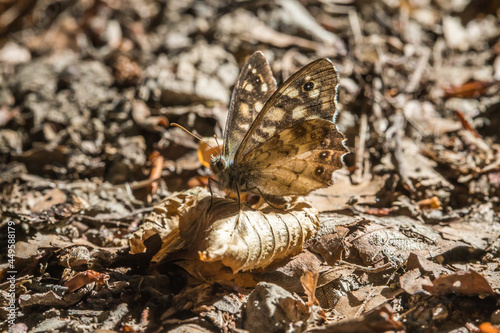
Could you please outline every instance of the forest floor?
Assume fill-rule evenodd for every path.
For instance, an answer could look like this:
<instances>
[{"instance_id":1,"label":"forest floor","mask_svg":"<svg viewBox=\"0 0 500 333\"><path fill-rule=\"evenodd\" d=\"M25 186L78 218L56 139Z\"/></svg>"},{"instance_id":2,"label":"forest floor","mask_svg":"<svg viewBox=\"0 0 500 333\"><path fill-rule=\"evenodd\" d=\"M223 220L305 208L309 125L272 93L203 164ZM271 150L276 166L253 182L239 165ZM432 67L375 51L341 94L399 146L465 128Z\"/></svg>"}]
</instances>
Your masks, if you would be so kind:
<instances>
[{"instance_id":1,"label":"forest floor","mask_svg":"<svg viewBox=\"0 0 500 333\"><path fill-rule=\"evenodd\" d=\"M285 332L500 332L500 0L439 0L313 1L145 0L2 0L0 4L0 245L0 328L14 332L165 332ZM260 202L260 207L221 198L225 193L219 189L206 190L211 175L207 157L197 139L170 123L177 123L213 143L213 134L222 141L233 87L245 62L255 51L263 51L279 86L291 75L316 59L329 58L340 73L337 125L350 152L344 158L344 167L334 173L334 185L314 192L277 210Z\"/></svg>"}]
</instances>

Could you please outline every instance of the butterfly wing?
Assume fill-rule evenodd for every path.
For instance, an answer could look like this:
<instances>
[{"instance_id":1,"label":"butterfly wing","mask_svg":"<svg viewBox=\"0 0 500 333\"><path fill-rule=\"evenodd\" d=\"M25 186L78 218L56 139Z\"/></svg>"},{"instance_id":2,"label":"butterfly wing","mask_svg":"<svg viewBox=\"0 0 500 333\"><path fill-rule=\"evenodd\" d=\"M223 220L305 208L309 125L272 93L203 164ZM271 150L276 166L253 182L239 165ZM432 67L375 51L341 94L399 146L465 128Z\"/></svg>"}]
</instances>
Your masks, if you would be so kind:
<instances>
[{"instance_id":1,"label":"butterfly wing","mask_svg":"<svg viewBox=\"0 0 500 333\"><path fill-rule=\"evenodd\" d=\"M243 139L234 157L235 163L241 163L249 159L247 154L270 138L284 130L307 120L318 118L333 121L336 113L336 99L339 76L337 70L329 59L320 59L309 64L289 78L269 99L255 120Z\"/></svg>"},{"instance_id":2,"label":"butterfly wing","mask_svg":"<svg viewBox=\"0 0 500 333\"><path fill-rule=\"evenodd\" d=\"M265 103L276 90L277 86L270 67L262 52L258 51L253 54L242 69L239 76L232 95L228 118L226 124L224 138L223 156L228 160L232 160L236 151L257 115L261 110Z\"/></svg>"},{"instance_id":3,"label":"butterfly wing","mask_svg":"<svg viewBox=\"0 0 500 333\"><path fill-rule=\"evenodd\" d=\"M344 145L345 138L331 121L319 118L304 121L275 135L257 148L251 151L246 155L242 166L248 171L247 186L250 190L257 189L263 194L273 196L294 195L304 195L316 189L332 185L332 173L342 167L342 156L349 151Z\"/></svg>"}]
</instances>

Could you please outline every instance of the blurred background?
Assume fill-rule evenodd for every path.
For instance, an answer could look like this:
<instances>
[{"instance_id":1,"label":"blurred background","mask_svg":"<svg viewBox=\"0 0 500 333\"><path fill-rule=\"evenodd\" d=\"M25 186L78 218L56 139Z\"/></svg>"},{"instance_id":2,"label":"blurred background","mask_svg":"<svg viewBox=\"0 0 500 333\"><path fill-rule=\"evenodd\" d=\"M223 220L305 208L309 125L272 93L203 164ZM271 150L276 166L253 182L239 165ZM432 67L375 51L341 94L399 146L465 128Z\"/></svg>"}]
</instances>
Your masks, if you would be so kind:
<instances>
[{"instance_id":1,"label":"blurred background","mask_svg":"<svg viewBox=\"0 0 500 333\"><path fill-rule=\"evenodd\" d=\"M1 0L0 6L0 167L3 172L21 164L29 173L60 180L72 180L96 177L114 184L145 179L149 176L148 157L156 150L163 158L163 177L172 189L183 188L190 177L207 175L196 156L197 143L180 129L168 127L169 122L178 122L190 130L203 136L222 135L232 87L246 58L256 50L262 50L268 59L279 84L299 68L317 58L328 57L337 65L342 77L339 101L339 126L349 137L348 145L353 149L360 124L370 124L365 141L369 140L370 158L379 160L383 154L391 151L392 131L386 131L401 118L405 123L403 130L417 131L420 138L427 138L443 128L460 126L454 113L458 110L468 119L473 119L484 134L496 135L499 126L497 114L498 100L496 81L500 78L499 1L436 0L380 1L329 0L315 1L284 0L268 1L204 1L186 0L168 1L60 0ZM361 178L360 162L352 155L346 160L354 175Z\"/></svg>"},{"instance_id":2,"label":"blurred background","mask_svg":"<svg viewBox=\"0 0 500 333\"><path fill-rule=\"evenodd\" d=\"M126 319L148 329L148 321L157 322L179 310L183 317L195 303L197 311L205 313L206 305L199 306L200 295L219 295L221 289L187 289L188 295L177 295L187 278L184 270L168 266L158 273L149 264L162 242L148 233L134 239L137 254L129 256L133 236L155 204L173 192L207 184L210 172L199 152L199 142L181 129L169 125L174 122L203 137L222 137L232 90L241 67L252 53L259 50L265 54L279 84L308 63L319 58L329 57L341 73L337 122L351 153L345 157L345 169L334 173L335 185L309 197L323 222L333 222L324 250L332 259L327 263L338 268L338 258L349 260L340 271L327 277L331 293L324 296L323 308L332 308L341 297L343 301L329 315L358 320L361 313L385 302L414 332L441 324L439 331L473 330L473 323L500 323L496 290L500 288L498 272L500 193L500 0L273 0L269 1L163 0L0 0L0 231L0 247L6 246L8 221L15 221L15 236L18 243L16 292L22 293L20 321L43 332L46 320L62 326L69 325L62 310L73 305L36 285L60 287L69 274L87 274L81 285L111 276L111 287L68 294L83 311L70 325L83 331L83 324L108 318L102 328L113 329L127 313L120 308L128 303L135 313ZM240 307L233 312L213 313L200 319L226 331ZM421 287L444 272L451 278L434 289L432 298ZM178 222L179 211L161 212L154 228L169 217ZM483 280L456 273L472 267L482 274ZM0 319L6 320L6 293L0 293ZM392 320L392 312L384 310L382 323ZM398 289L390 296L383 296L394 284ZM6 278L6 265L1 265L0 277ZM6 251L0 251L0 262L5 263ZM177 309L162 316L168 305ZM231 299L244 303L239 293ZM88 325L89 332L100 326ZM377 270L383 265L392 271Z\"/></svg>"}]
</instances>

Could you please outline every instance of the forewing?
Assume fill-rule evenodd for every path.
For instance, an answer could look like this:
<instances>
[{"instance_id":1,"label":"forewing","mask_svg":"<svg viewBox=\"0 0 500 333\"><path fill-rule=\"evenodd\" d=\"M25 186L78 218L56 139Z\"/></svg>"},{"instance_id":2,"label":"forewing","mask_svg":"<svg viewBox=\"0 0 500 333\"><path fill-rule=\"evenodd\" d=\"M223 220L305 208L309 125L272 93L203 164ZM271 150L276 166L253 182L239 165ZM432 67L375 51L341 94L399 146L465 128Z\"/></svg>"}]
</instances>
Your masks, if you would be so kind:
<instances>
[{"instance_id":1,"label":"forewing","mask_svg":"<svg viewBox=\"0 0 500 333\"><path fill-rule=\"evenodd\" d=\"M336 99L339 76L337 70L329 59L320 59L309 64L289 78L270 98L251 126L238 149L234 158L237 163L241 162L249 152L257 147L276 134L303 121L318 118L333 121L336 113Z\"/></svg>"},{"instance_id":2,"label":"forewing","mask_svg":"<svg viewBox=\"0 0 500 333\"><path fill-rule=\"evenodd\" d=\"M258 51L251 56L241 71L233 92L230 105L229 113L225 129L223 154L226 160L231 160L255 118L271 95L276 91L277 87L270 67L262 52Z\"/></svg>"},{"instance_id":3,"label":"forewing","mask_svg":"<svg viewBox=\"0 0 500 333\"><path fill-rule=\"evenodd\" d=\"M247 154L242 162L242 166L250 172L248 186L250 190L273 196L300 195L305 195L314 190L332 185L332 176L334 171L342 168L342 156L350 151L344 146L345 136L338 131L335 124L329 120L319 119L312 119L300 123L277 134L258 147Z\"/></svg>"}]
</instances>

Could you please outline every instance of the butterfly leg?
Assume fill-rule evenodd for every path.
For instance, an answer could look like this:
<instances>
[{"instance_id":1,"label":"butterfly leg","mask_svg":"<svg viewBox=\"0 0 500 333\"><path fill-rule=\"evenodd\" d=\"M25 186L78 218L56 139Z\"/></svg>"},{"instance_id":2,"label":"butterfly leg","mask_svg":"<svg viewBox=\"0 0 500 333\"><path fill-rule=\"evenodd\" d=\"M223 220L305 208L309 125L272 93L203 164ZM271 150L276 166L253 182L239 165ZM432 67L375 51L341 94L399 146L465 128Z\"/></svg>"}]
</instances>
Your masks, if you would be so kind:
<instances>
[{"instance_id":1,"label":"butterfly leg","mask_svg":"<svg viewBox=\"0 0 500 333\"><path fill-rule=\"evenodd\" d=\"M236 229L236 225L237 227L241 218L242 210L242 208L241 194L241 190L239 182L236 182L237 193L239 209L238 219L236 224L235 227Z\"/></svg>"},{"instance_id":2,"label":"butterfly leg","mask_svg":"<svg viewBox=\"0 0 500 333\"><path fill-rule=\"evenodd\" d=\"M213 204L213 200L214 194L212 188L212 182L218 184L220 187L221 185L221 183L217 180L210 177L209 177L208 181L208 185L211 196L211 205Z\"/></svg>"},{"instance_id":3,"label":"butterfly leg","mask_svg":"<svg viewBox=\"0 0 500 333\"><path fill-rule=\"evenodd\" d=\"M213 193L212 189L211 182L215 182L217 181L210 177L209 177L208 181L208 185L211 196L211 202L210 206L214 205L213 204Z\"/></svg>"},{"instance_id":4,"label":"butterfly leg","mask_svg":"<svg viewBox=\"0 0 500 333\"><path fill-rule=\"evenodd\" d=\"M236 182L237 191L237 195L238 201L239 209L241 212L242 208L241 196L240 192L241 194L241 189L239 183L240 182Z\"/></svg>"}]
</instances>

